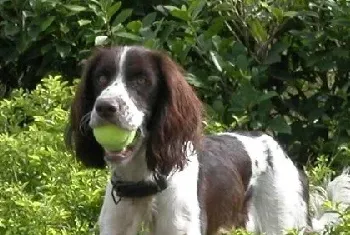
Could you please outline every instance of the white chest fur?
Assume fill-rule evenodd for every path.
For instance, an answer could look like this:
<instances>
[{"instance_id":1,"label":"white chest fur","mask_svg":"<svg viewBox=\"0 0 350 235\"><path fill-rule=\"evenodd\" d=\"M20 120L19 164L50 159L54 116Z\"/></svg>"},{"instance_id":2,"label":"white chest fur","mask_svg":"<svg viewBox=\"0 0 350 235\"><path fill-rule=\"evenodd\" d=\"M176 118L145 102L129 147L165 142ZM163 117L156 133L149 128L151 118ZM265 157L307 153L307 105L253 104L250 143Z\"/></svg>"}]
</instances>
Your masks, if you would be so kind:
<instances>
[{"instance_id":1,"label":"white chest fur","mask_svg":"<svg viewBox=\"0 0 350 235\"><path fill-rule=\"evenodd\" d=\"M200 234L200 211L197 197L198 165L197 155L190 155L188 163L182 171L177 171L171 174L168 179L168 188L160 193L154 196L138 199L122 199L116 206L111 195L112 185L108 182L106 190L105 198L101 212L99 221L100 229L100 234L135 235L140 228L142 223L149 224L151 234L159 235L163 234L172 235L181 235L179 234L195 235Z\"/></svg>"}]
</instances>

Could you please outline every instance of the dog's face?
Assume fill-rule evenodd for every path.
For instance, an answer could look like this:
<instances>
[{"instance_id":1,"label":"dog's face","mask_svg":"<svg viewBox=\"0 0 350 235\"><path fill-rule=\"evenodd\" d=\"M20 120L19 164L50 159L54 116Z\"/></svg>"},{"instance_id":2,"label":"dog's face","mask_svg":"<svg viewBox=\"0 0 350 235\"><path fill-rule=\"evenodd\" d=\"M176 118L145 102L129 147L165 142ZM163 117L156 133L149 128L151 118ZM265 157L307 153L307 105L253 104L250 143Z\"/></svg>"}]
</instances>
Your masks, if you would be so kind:
<instances>
[{"instance_id":1,"label":"dog's face","mask_svg":"<svg viewBox=\"0 0 350 235\"><path fill-rule=\"evenodd\" d=\"M149 169L167 173L174 167L182 168L186 161L184 154L184 146L188 141L195 145L199 137L201 129L201 104L192 89L185 80L181 68L167 56L159 52L146 49L142 47L131 46L133 47L121 47L98 49L86 62L84 74L72 105L71 121L75 148L77 156L88 166L104 166L103 156L107 156L107 160L117 163L121 159L130 159L135 149L130 149L126 152L112 153L105 150L96 142L90 129L107 123L111 123L127 130L137 130L140 134L137 139L146 147L146 158Z\"/></svg>"},{"instance_id":2,"label":"dog's face","mask_svg":"<svg viewBox=\"0 0 350 235\"><path fill-rule=\"evenodd\" d=\"M124 47L107 50L101 50L94 56L94 66L90 66L89 76L93 84L94 92L96 99L92 110L89 124L93 128L97 126L102 125L108 122L129 130L134 130L141 129L145 134L147 121L152 114L152 109L155 103L155 99L157 95L157 88L161 80L159 76L156 59L151 52L142 48L134 47Z\"/></svg>"}]
</instances>

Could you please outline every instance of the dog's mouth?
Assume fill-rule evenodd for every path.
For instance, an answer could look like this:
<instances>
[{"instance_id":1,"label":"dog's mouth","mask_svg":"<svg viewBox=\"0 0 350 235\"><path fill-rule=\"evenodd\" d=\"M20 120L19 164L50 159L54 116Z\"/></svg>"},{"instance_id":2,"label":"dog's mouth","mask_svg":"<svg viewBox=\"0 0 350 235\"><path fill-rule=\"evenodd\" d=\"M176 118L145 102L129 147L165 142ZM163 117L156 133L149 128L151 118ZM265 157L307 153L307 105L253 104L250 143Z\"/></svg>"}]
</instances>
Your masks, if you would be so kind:
<instances>
[{"instance_id":1,"label":"dog's mouth","mask_svg":"<svg viewBox=\"0 0 350 235\"><path fill-rule=\"evenodd\" d=\"M109 162L117 162L115 163L121 162L130 158L131 158L135 148L127 146L129 147L127 147L121 151L117 152L118 151L111 151L105 150L105 160Z\"/></svg>"},{"instance_id":2,"label":"dog's mouth","mask_svg":"<svg viewBox=\"0 0 350 235\"><path fill-rule=\"evenodd\" d=\"M105 149L105 160L112 163L120 163L131 159L134 153L138 146L137 145L141 135L140 132L141 131L137 131L136 135L132 143L130 144L122 150L120 151L112 151Z\"/></svg>"}]
</instances>

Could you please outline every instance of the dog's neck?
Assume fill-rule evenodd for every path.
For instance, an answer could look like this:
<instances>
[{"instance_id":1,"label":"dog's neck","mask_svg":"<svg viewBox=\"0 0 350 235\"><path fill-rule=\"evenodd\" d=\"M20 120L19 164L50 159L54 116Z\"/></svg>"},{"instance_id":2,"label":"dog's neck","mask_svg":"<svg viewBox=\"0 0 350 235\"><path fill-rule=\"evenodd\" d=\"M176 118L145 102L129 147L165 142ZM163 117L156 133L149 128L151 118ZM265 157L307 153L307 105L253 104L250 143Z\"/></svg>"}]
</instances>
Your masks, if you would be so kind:
<instances>
[{"instance_id":1,"label":"dog's neck","mask_svg":"<svg viewBox=\"0 0 350 235\"><path fill-rule=\"evenodd\" d=\"M110 163L112 174L113 175L117 176L120 180L129 181L135 181L135 182L143 180L147 180L151 179L152 175L152 172L148 170L146 160L146 151L145 144L140 144L140 145L135 151L133 154L132 158L127 162L119 164L116 164Z\"/></svg>"},{"instance_id":2,"label":"dog's neck","mask_svg":"<svg viewBox=\"0 0 350 235\"><path fill-rule=\"evenodd\" d=\"M112 164L111 166L112 172L111 181L113 189L112 195L114 196L114 194L122 198L136 198L145 197L157 194L167 188L168 182L167 177L162 175L155 174L148 170L146 160L146 150L145 145L141 145L135 152L129 162L122 164ZM118 200L113 196L115 203L118 203Z\"/></svg>"}]
</instances>

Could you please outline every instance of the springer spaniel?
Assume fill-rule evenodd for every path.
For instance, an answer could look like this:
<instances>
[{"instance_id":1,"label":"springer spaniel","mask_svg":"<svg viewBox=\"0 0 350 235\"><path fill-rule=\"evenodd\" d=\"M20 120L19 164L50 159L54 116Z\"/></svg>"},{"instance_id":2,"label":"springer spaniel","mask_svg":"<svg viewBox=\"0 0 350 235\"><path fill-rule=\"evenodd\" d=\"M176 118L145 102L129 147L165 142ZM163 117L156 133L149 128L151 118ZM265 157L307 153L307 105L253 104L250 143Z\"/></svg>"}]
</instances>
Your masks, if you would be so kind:
<instances>
[{"instance_id":1,"label":"springer spaniel","mask_svg":"<svg viewBox=\"0 0 350 235\"><path fill-rule=\"evenodd\" d=\"M184 78L184 71L165 54L138 46L123 46L119 47L97 49L94 54L86 63L84 73L71 108L71 136L76 155L87 167L103 168L107 163L111 168L111 179L107 184L105 197L99 220L100 232L106 235L136 235L142 224L147 225L151 234L160 235L184 235L215 234L222 230L242 227L249 231L271 235L280 235L284 229L312 227L308 207L309 195L307 178L303 171L298 170L277 142L271 137L265 134L249 132L232 132L205 136L202 132L202 106L194 91ZM118 152L105 151L96 141L92 133L92 127L112 123L128 130L138 130L137 141L125 150Z\"/></svg>"}]
</instances>

